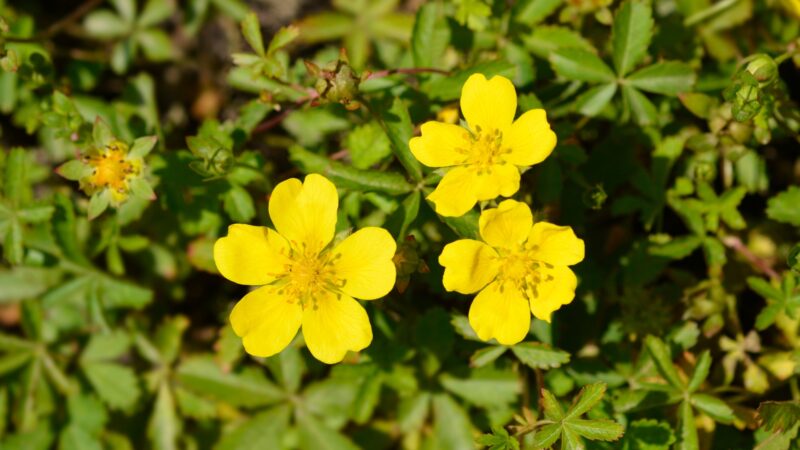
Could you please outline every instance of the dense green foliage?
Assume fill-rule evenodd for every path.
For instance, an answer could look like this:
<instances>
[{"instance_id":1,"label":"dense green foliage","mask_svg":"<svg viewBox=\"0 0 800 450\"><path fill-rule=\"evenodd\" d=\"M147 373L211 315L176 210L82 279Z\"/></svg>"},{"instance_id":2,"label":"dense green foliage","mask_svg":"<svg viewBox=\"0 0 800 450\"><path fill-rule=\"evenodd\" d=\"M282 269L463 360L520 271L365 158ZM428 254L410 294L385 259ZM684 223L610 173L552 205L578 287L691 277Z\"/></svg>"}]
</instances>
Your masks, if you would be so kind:
<instances>
[{"instance_id":1,"label":"dense green foliage","mask_svg":"<svg viewBox=\"0 0 800 450\"><path fill-rule=\"evenodd\" d=\"M0 449L353 449L589 448L658 449L798 449L800 417L800 2L768 0L336 0L329 2L198 0L122 0L71 2L0 0L0 415ZM574 268L580 280L575 300L555 313L551 324L534 319L527 340L511 347L479 341L466 319L470 297L444 292L438 256L446 243L477 234L477 210L458 219L438 217L425 199L441 177L411 156L408 142L423 121L456 117L461 86L471 73L508 76L518 89L520 111L543 107L559 141L551 157L524 173L517 199L530 204L536 217L572 227L586 243L586 259ZM386 227L398 241L396 289L386 298L365 304L374 330L372 346L332 367L314 360L298 337L286 351L266 359L248 357L227 322L231 307L247 290L219 277L212 256L213 243L231 223L268 224L266 199L277 182L312 172L326 174L342 193L337 231L373 225ZM139 161L99 168L108 146L129 149ZM126 176L123 186L102 177Z\"/></svg>"}]
</instances>

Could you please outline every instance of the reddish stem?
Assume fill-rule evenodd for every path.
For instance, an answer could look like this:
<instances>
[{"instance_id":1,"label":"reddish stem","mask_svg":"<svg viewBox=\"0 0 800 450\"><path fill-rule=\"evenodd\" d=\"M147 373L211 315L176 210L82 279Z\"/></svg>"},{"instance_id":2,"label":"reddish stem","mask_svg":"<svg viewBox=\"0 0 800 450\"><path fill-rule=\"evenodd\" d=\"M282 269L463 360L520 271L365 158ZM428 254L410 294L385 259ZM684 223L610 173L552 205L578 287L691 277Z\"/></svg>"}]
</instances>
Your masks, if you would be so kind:
<instances>
[{"instance_id":1,"label":"reddish stem","mask_svg":"<svg viewBox=\"0 0 800 450\"><path fill-rule=\"evenodd\" d=\"M742 256L756 269L774 279L780 279L779 275L768 262L754 254L742 241L738 236L729 235L721 238L723 244L737 252Z\"/></svg>"}]
</instances>

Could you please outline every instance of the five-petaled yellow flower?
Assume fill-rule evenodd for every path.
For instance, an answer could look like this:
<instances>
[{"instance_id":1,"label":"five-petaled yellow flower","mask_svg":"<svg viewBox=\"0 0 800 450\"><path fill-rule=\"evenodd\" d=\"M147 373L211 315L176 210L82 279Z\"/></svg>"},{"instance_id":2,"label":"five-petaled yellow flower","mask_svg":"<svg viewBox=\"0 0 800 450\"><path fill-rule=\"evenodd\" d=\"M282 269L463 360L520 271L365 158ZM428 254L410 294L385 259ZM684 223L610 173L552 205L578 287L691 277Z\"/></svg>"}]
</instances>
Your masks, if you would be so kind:
<instances>
[{"instance_id":1,"label":"five-petaled yellow flower","mask_svg":"<svg viewBox=\"0 0 800 450\"><path fill-rule=\"evenodd\" d=\"M501 344L512 345L522 341L529 331L531 315L549 322L552 313L574 299L577 278L569 267L584 259L584 244L569 227L562 227L546 222L533 223L531 211L527 205L513 200L505 200L496 208L484 210L479 217L480 234L485 243L476 240L462 239L446 245L438 261L444 268L443 284L447 290L468 294L480 291L470 307L469 322L482 341L494 338Z\"/></svg>"},{"instance_id":2,"label":"five-petaled yellow flower","mask_svg":"<svg viewBox=\"0 0 800 450\"><path fill-rule=\"evenodd\" d=\"M230 225L227 236L215 242L214 259L221 274L235 283L260 287L250 292L237 303L230 316L233 329L242 339L246 352L256 356L267 357L282 351L293 339L301 325L306 344L313 356L328 364L340 362L348 350L359 351L371 344L372 332L366 311L354 298L365 300L379 299L389 293L395 283L396 269L392 260L397 246L390 234L382 228L368 227L354 233L335 246L331 246L335 231L338 203L337 187L322 175L310 174L304 180L290 179L276 185L269 202L269 214L276 229L240 224Z\"/></svg>"},{"instance_id":3,"label":"five-petaled yellow flower","mask_svg":"<svg viewBox=\"0 0 800 450\"><path fill-rule=\"evenodd\" d=\"M411 151L420 162L429 167L450 168L434 191L427 198L434 203L436 212L443 216L460 216L466 213L479 201L491 200L499 196L510 197L518 191L520 183L520 169L539 163L551 153L556 143L556 134L550 129L544 109L529 110L514 121L517 107L517 98L513 84L505 77L495 76L488 81L483 74L473 74L464 84L460 101L461 110L469 126L469 130L457 125L432 121L424 123L421 127L421 136L412 138L409 143Z\"/></svg>"}]
</instances>

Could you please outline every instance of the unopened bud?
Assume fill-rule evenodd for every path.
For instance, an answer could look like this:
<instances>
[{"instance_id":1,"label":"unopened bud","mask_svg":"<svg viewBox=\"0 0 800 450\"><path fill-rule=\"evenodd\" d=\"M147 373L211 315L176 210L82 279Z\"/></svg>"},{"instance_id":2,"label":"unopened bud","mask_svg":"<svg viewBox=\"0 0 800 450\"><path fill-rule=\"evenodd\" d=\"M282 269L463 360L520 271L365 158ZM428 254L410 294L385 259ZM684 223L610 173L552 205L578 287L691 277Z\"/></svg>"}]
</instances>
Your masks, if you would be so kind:
<instances>
[{"instance_id":1,"label":"unopened bud","mask_svg":"<svg viewBox=\"0 0 800 450\"><path fill-rule=\"evenodd\" d=\"M753 56L751 61L747 65L745 70L752 74L757 81L763 85L771 83L777 79L778 75L778 67L773 58L765 54L758 54Z\"/></svg>"}]
</instances>

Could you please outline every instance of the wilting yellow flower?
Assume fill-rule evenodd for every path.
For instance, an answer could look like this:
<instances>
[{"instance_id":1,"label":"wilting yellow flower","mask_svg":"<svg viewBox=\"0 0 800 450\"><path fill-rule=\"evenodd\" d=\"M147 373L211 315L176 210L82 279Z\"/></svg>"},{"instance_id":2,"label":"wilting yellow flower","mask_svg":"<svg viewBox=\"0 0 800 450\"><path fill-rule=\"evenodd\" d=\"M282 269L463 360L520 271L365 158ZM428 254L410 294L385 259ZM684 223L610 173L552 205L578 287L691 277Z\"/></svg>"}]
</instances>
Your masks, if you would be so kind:
<instances>
[{"instance_id":1,"label":"wilting yellow flower","mask_svg":"<svg viewBox=\"0 0 800 450\"><path fill-rule=\"evenodd\" d=\"M513 200L505 200L496 208L483 211L479 220L480 234L484 242L467 239L459 240L446 245L438 261L444 268L443 284L447 290L467 294L478 292L470 308L469 319L471 326L482 340L494 338L501 344L512 345L523 340L529 330L531 312L538 318L549 322L553 312L574 299L577 278L569 267L584 259L584 242L578 239L570 227L562 227L546 222L533 223L531 211L527 205Z\"/></svg>"},{"instance_id":2,"label":"wilting yellow flower","mask_svg":"<svg viewBox=\"0 0 800 450\"><path fill-rule=\"evenodd\" d=\"M780 0L786 10L796 17L800 19L800 0Z\"/></svg>"},{"instance_id":3,"label":"wilting yellow flower","mask_svg":"<svg viewBox=\"0 0 800 450\"><path fill-rule=\"evenodd\" d=\"M434 203L437 214L445 216L461 216L471 209L478 201L491 200L501 195L507 197L517 192L520 184L520 169L542 162L554 149L557 137L549 127L544 109L535 109L527 112L514 121L517 105L515 89L510 80L501 76L495 76L489 81L481 74L473 74L464 84L460 101L461 110L469 126L469 130L457 125L432 121L424 123L421 128L421 136L412 138L409 143L411 152L423 164L430 167L450 168L434 191L427 198Z\"/></svg>"},{"instance_id":4,"label":"wilting yellow flower","mask_svg":"<svg viewBox=\"0 0 800 450\"><path fill-rule=\"evenodd\" d=\"M341 361L347 351L359 351L367 347L372 339L372 331L366 311L354 298L365 300L379 299L389 293L395 283L396 269L392 260L396 247L394 239L383 228L367 227L354 233L335 246L330 245L334 235L337 216L338 198L336 187L322 175L310 174L304 180L290 179L276 185L269 202L269 214L276 229L235 223L229 227L227 236L216 241L214 248L214 259L220 272L226 278L241 285L262 286L243 297L233 309L230 319L234 332L241 337L247 352L256 356L267 357L282 351L293 339L301 325L306 344L313 356L323 362L331 364Z\"/></svg>"},{"instance_id":5,"label":"wilting yellow flower","mask_svg":"<svg viewBox=\"0 0 800 450\"><path fill-rule=\"evenodd\" d=\"M90 196L97 192L105 189L109 191L112 204L117 205L128 199L131 181L141 175L143 163L141 156L130 156L128 145L123 142L115 140L104 147L90 151L88 155L84 157L84 163L92 169L91 174L79 180L81 189Z\"/></svg>"}]
</instances>

